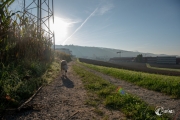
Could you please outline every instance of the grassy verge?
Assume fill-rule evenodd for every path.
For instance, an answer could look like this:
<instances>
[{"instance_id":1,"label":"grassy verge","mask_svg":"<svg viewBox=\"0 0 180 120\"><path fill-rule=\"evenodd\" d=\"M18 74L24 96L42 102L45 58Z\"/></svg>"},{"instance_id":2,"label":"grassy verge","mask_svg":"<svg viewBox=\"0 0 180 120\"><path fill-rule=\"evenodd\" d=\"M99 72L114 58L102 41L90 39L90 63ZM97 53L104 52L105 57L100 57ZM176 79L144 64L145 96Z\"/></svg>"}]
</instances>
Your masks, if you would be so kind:
<instances>
[{"instance_id":1,"label":"grassy verge","mask_svg":"<svg viewBox=\"0 0 180 120\"><path fill-rule=\"evenodd\" d=\"M103 103L107 108L112 109L121 110L125 115L126 113L127 118L133 119L137 119L141 120L146 119L155 119L153 120L162 119L168 119L168 117L163 115L161 118L155 115L153 107L148 107L148 105L144 102L142 101L138 98L132 95L128 94L122 95L116 92L116 88L118 87L112 84L100 77L74 64L73 69L81 78L86 89L91 93L97 95L97 97L94 97L94 100L88 100L87 103L97 108L99 107L97 107L99 103ZM95 110L98 114L103 115L103 113L97 109Z\"/></svg>"},{"instance_id":2,"label":"grassy verge","mask_svg":"<svg viewBox=\"0 0 180 120\"><path fill-rule=\"evenodd\" d=\"M41 85L49 83L57 76L60 70L60 64L55 61L54 61L51 63L34 62L29 62L25 61L23 62L17 66L16 66L13 64L10 65L5 67L1 70L0 71L1 72L0 81L1 96L0 101L0 112L1 112L5 109L11 107L18 107L22 102L30 97Z\"/></svg>"},{"instance_id":3,"label":"grassy verge","mask_svg":"<svg viewBox=\"0 0 180 120\"><path fill-rule=\"evenodd\" d=\"M19 62L13 62L9 64L6 66L2 63L0 63L0 112L0 116L2 112L2 111L7 108L16 108L21 104L27 99L34 94L37 89L42 85L44 85L48 84L54 80L56 78L60 71L60 60L63 59L69 61L71 60L71 56L64 53L62 53L58 51L56 51L53 57L54 58L52 62L51 61L47 62L39 61L35 61L24 59Z\"/></svg>"},{"instance_id":4,"label":"grassy verge","mask_svg":"<svg viewBox=\"0 0 180 120\"><path fill-rule=\"evenodd\" d=\"M170 71L175 71L180 72L180 69L167 68L163 68L153 67L149 65L151 64L146 63L147 68L159 70L163 70Z\"/></svg>"},{"instance_id":5,"label":"grassy verge","mask_svg":"<svg viewBox=\"0 0 180 120\"><path fill-rule=\"evenodd\" d=\"M180 77L178 76L170 76L162 75L152 74L140 72L133 71L121 69L106 67L94 65L83 63L79 62L79 63L84 65L90 68L98 71L108 75L112 76L116 78L121 79L134 83L138 85L146 88L152 90L168 94L168 95L172 95L173 97L180 98Z\"/></svg>"},{"instance_id":6,"label":"grassy verge","mask_svg":"<svg viewBox=\"0 0 180 120\"><path fill-rule=\"evenodd\" d=\"M58 61L54 61L47 70L41 77L44 81L44 83L50 84L48 83L52 82L59 74L60 70L60 65Z\"/></svg>"}]
</instances>

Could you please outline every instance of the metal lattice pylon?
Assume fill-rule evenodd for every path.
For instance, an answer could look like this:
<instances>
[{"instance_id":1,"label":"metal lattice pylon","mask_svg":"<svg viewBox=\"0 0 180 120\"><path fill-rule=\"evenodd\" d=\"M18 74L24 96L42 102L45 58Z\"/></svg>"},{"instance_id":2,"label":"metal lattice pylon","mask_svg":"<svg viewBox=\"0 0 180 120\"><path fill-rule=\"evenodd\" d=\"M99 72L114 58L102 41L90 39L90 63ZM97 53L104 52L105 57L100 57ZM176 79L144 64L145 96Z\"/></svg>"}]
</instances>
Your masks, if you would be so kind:
<instances>
[{"instance_id":1,"label":"metal lattice pylon","mask_svg":"<svg viewBox=\"0 0 180 120\"><path fill-rule=\"evenodd\" d=\"M50 41L51 40L53 42L54 46L54 51L55 49L55 35L53 30L49 28L51 27L50 24L50 20L52 20L53 25L54 23L54 5L53 0L24 0L24 14L28 16L30 18L30 22L35 23L37 27L37 32L40 34L43 32L41 31L45 32L46 36L47 34Z\"/></svg>"}]
</instances>

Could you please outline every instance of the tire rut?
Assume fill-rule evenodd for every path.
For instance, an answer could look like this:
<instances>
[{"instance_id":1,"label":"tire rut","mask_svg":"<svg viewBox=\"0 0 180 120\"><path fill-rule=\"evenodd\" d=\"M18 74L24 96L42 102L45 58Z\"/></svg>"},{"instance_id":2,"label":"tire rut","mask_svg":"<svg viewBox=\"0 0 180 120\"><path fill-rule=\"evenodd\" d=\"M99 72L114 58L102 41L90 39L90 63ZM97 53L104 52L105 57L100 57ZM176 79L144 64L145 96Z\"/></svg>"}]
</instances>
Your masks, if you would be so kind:
<instances>
[{"instance_id":1,"label":"tire rut","mask_svg":"<svg viewBox=\"0 0 180 120\"><path fill-rule=\"evenodd\" d=\"M175 113L176 114L180 112L180 99L173 99L172 97L159 92L154 91L143 88L132 83L128 82L124 80L117 79L111 76L109 76L95 70L89 68L83 65L78 63L79 66L84 68L89 71L99 76L113 84L117 86L121 86L125 91L129 93L137 96L144 101L150 105L148 106L160 106L164 108L164 110L173 110Z\"/></svg>"}]
</instances>

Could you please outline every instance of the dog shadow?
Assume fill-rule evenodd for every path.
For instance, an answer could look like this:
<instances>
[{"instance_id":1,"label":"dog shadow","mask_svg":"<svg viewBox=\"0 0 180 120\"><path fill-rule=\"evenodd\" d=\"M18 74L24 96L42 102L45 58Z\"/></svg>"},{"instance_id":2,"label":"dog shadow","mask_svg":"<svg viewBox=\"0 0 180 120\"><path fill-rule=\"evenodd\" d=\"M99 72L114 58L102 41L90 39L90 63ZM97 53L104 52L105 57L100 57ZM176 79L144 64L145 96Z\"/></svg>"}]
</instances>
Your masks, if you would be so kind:
<instances>
[{"instance_id":1,"label":"dog shadow","mask_svg":"<svg viewBox=\"0 0 180 120\"><path fill-rule=\"evenodd\" d=\"M74 87L74 83L66 76L65 75L61 76L61 78L63 83L63 87L64 86L68 88L73 88Z\"/></svg>"}]
</instances>

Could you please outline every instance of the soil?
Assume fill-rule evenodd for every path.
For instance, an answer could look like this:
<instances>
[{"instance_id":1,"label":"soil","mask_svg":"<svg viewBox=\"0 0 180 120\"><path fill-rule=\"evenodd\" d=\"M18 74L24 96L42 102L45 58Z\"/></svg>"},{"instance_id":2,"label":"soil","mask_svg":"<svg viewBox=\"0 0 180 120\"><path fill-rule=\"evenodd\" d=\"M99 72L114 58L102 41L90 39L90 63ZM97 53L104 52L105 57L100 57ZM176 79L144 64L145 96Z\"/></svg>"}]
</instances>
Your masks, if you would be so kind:
<instances>
[{"instance_id":1,"label":"soil","mask_svg":"<svg viewBox=\"0 0 180 120\"><path fill-rule=\"evenodd\" d=\"M104 119L117 120L126 119L125 115L119 111L111 110L106 109L102 104L98 105L98 110L99 110L104 114L98 114L95 107L88 105L85 104L89 97L86 90L84 88L82 82L78 76L74 73L72 69L72 64L73 66L74 62L70 62L68 65L69 68L67 73L67 77L61 75L61 72L58 78L48 85L43 87L33 99L26 105L23 108L20 112L12 113L6 113L6 115L4 115L3 120L7 119L8 120L17 120L15 119L22 120L35 120L33 119L40 120L71 120L75 120L73 119L82 120L99 120Z\"/></svg>"},{"instance_id":2,"label":"soil","mask_svg":"<svg viewBox=\"0 0 180 120\"><path fill-rule=\"evenodd\" d=\"M170 64L171 65L163 64L150 64L151 67L164 68L176 69L180 69L180 64L173 65L175 64L172 65Z\"/></svg>"}]
</instances>

